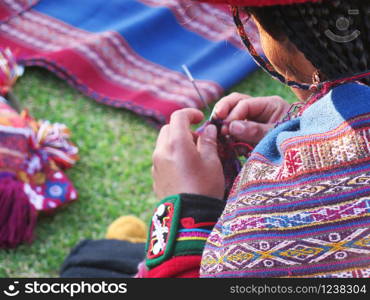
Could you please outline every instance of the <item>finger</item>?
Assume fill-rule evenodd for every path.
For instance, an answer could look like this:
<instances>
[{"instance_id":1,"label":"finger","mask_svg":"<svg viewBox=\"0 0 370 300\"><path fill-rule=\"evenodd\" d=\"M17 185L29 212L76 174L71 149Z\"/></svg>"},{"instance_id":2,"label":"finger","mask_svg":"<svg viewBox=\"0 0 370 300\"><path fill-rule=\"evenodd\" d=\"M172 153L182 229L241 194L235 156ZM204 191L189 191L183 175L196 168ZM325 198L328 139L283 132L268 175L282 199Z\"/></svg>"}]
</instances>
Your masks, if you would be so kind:
<instances>
[{"instance_id":1,"label":"finger","mask_svg":"<svg viewBox=\"0 0 370 300\"><path fill-rule=\"evenodd\" d=\"M194 138L190 127L192 124L196 124L202 121L205 115L199 110L191 108L187 108L185 109L179 110L175 112L171 115L171 119L169 125L169 138L171 143L177 143L181 145L185 145L190 143L194 144Z\"/></svg>"},{"instance_id":2,"label":"finger","mask_svg":"<svg viewBox=\"0 0 370 300\"><path fill-rule=\"evenodd\" d=\"M204 159L210 160L215 159L220 159L218 158L217 145L217 129L215 125L211 124L206 127L204 131L199 137L197 143L197 148L199 152L201 157Z\"/></svg>"},{"instance_id":3,"label":"finger","mask_svg":"<svg viewBox=\"0 0 370 300\"><path fill-rule=\"evenodd\" d=\"M259 123L251 121L233 121L229 127L229 134L234 137L237 141L249 143L253 144L257 144L267 133L273 126L273 123L265 124Z\"/></svg>"},{"instance_id":4,"label":"finger","mask_svg":"<svg viewBox=\"0 0 370 300\"><path fill-rule=\"evenodd\" d=\"M278 96L270 96L268 97L259 97L249 98L241 101L234 107L225 120L226 123L231 122L235 120L242 120L246 119L250 120L264 123L271 122L276 122L284 112L290 105L286 105L286 103L283 99Z\"/></svg>"},{"instance_id":5,"label":"finger","mask_svg":"<svg viewBox=\"0 0 370 300\"><path fill-rule=\"evenodd\" d=\"M154 180L153 182L152 187L152 189L155 194L158 200L159 199L163 199L162 195L159 189L158 189L156 184Z\"/></svg>"},{"instance_id":6,"label":"finger","mask_svg":"<svg viewBox=\"0 0 370 300\"><path fill-rule=\"evenodd\" d=\"M236 105L240 100L251 98L251 96L239 93L233 93L219 100L215 106L214 111L215 116L218 118L225 119L228 115L229 113Z\"/></svg>"},{"instance_id":7,"label":"finger","mask_svg":"<svg viewBox=\"0 0 370 300\"><path fill-rule=\"evenodd\" d=\"M155 176L157 169L155 165L153 164L152 163L151 172L151 176L153 180L153 187L154 189L155 180Z\"/></svg>"},{"instance_id":8,"label":"finger","mask_svg":"<svg viewBox=\"0 0 370 300\"><path fill-rule=\"evenodd\" d=\"M162 127L157 138L156 145L154 150L152 154L152 177L154 177L154 173L156 169L158 162L163 155L166 155L166 151L168 146L169 140L169 125L167 124Z\"/></svg>"},{"instance_id":9,"label":"finger","mask_svg":"<svg viewBox=\"0 0 370 300\"><path fill-rule=\"evenodd\" d=\"M268 120L270 115L267 112L271 112L272 107L270 101L268 101L262 97L256 98L251 98L240 101L232 110L229 114L225 120L225 122L231 122L235 120L241 120L248 119L263 122Z\"/></svg>"},{"instance_id":10,"label":"finger","mask_svg":"<svg viewBox=\"0 0 370 300\"><path fill-rule=\"evenodd\" d=\"M169 136L169 126L170 125L166 124L161 129L158 135L155 148L155 151L159 151L165 147L167 145Z\"/></svg>"}]
</instances>

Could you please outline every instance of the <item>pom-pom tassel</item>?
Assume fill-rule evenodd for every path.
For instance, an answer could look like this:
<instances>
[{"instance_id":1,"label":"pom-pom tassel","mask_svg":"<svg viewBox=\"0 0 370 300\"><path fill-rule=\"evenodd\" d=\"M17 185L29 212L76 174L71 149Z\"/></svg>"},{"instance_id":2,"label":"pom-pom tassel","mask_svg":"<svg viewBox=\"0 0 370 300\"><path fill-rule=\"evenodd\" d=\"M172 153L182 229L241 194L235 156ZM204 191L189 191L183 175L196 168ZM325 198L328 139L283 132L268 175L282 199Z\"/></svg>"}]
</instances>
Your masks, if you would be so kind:
<instances>
[{"instance_id":1,"label":"pom-pom tassel","mask_svg":"<svg viewBox=\"0 0 370 300\"><path fill-rule=\"evenodd\" d=\"M4 96L6 99L17 112L21 111L19 100L17 98L12 92L12 88L17 80L22 75L24 71L24 67L17 64L16 59L12 52L8 48L4 49L0 48L0 96Z\"/></svg>"},{"instance_id":2,"label":"pom-pom tassel","mask_svg":"<svg viewBox=\"0 0 370 300\"><path fill-rule=\"evenodd\" d=\"M14 248L20 244L32 242L34 229L36 224L37 212L33 205L30 202L24 191L24 183L11 177L7 177L0 180L0 248Z\"/></svg>"},{"instance_id":3,"label":"pom-pom tassel","mask_svg":"<svg viewBox=\"0 0 370 300\"><path fill-rule=\"evenodd\" d=\"M36 131L36 138L38 146L49 155L49 156L60 168L65 169L72 167L76 162L79 158L78 153L78 148L70 141L70 137L71 133L67 127L63 124L57 123L53 123L53 124L48 121L38 121Z\"/></svg>"},{"instance_id":4,"label":"pom-pom tassel","mask_svg":"<svg viewBox=\"0 0 370 300\"><path fill-rule=\"evenodd\" d=\"M15 83L19 76L23 75L24 68L17 64L16 60L10 49L6 48L5 50L0 48L0 94L5 95L11 91L12 87Z\"/></svg>"}]
</instances>

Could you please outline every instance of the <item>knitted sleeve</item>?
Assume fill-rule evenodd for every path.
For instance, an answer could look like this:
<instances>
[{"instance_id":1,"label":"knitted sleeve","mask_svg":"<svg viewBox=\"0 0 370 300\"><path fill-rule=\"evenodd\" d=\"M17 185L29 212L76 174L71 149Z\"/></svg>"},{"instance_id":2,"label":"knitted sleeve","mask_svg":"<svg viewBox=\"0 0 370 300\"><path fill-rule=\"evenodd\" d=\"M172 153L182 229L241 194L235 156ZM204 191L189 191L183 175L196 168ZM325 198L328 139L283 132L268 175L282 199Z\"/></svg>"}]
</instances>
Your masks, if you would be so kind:
<instances>
[{"instance_id":1,"label":"knitted sleeve","mask_svg":"<svg viewBox=\"0 0 370 300\"><path fill-rule=\"evenodd\" d=\"M204 196L189 194L178 194L166 198L161 201L155 209L151 222L145 251L146 255L145 262L141 264L137 277L199 277L199 273L201 257L205 243L213 227L216 223L223 210L225 203L221 200Z\"/></svg>"}]
</instances>

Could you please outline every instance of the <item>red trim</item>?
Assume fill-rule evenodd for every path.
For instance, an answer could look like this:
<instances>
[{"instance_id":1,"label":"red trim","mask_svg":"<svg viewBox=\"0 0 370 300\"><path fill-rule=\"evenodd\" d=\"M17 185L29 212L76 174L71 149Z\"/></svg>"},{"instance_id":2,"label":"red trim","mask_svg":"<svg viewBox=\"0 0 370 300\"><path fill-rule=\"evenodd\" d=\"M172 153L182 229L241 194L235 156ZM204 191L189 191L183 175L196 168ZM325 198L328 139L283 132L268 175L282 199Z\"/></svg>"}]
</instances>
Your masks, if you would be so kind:
<instances>
[{"instance_id":1,"label":"red trim","mask_svg":"<svg viewBox=\"0 0 370 300\"><path fill-rule=\"evenodd\" d=\"M308 2L319 2L322 0L194 0L196 1L212 3L224 4L228 4L238 6L264 6L283 5L287 5L298 4Z\"/></svg>"},{"instance_id":2,"label":"red trim","mask_svg":"<svg viewBox=\"0 0 370 300\"><path fill-rule=\"evenodd\" d=\"M194 218L190 217L185 217L187 218L182 218L181 221L180 220L182 226L187 229L197 228L202 227L213 226L217 223L215 222L205 222L195 223L195 222Z\"/></svg>"},{"instance_id":3,"label":"red trim","mask_svg":"<svg viewBox=\"0 0 370 300\"><path fill-rule=\"evenodd\" d=\"M199 278L199 273L201 261L201 255L194 255L192 256L182 256L174 257L166 261L160 265L150 270L142 270L138 273L138 277L143 278Z\"/></svg>"}]
</instances>

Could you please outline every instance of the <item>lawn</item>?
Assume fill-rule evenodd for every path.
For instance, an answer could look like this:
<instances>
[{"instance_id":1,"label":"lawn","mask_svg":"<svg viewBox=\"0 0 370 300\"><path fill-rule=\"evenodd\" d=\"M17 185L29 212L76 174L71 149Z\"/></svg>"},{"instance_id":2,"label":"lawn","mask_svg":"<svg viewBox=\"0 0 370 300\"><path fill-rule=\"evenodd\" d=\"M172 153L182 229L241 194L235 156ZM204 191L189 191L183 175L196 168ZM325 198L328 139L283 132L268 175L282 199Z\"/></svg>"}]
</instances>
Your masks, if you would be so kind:
<instances>
[{"instance_id":1,"label":"lawn","mask_svg":"<svg viewBox=\"0 0 370 300\"><path fill-rule=\"evenodd\" d=\"M55 216L39 219L36 231L36 240L30 245L23 245L14 250L0 250L0 277L56 277L62 262L73 246L83 239L98 239L103 238L107 227L114 219L122 215L133 214L148 222L156 200L151 188L151 155L158 132L139 117L129 112L101 105L82 95L47 71L36 68L29 68L16 84L15 91L24 108L28 108L35 118L64 123L73 131L73 141L79 146L81 159L68 173L79 193L79 200L59 211ZM258 71L231 90L249 94L253 96L278 95L293 101L294 97L289 89L271 79L263 71Z\"/></svg>"}]
</instances>

